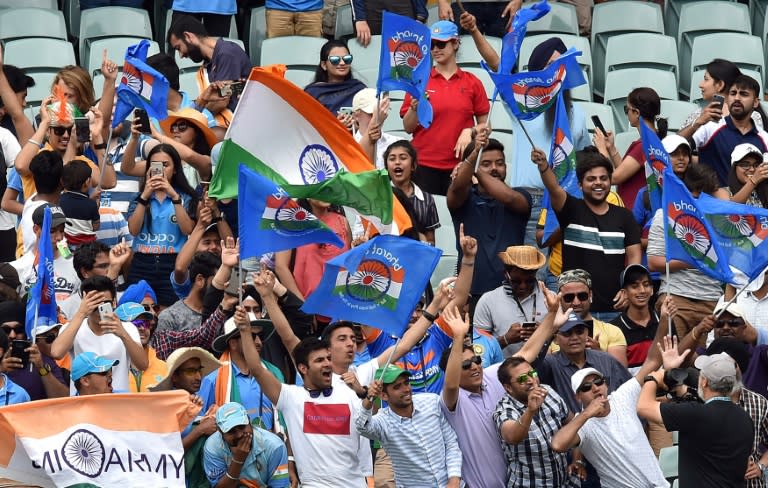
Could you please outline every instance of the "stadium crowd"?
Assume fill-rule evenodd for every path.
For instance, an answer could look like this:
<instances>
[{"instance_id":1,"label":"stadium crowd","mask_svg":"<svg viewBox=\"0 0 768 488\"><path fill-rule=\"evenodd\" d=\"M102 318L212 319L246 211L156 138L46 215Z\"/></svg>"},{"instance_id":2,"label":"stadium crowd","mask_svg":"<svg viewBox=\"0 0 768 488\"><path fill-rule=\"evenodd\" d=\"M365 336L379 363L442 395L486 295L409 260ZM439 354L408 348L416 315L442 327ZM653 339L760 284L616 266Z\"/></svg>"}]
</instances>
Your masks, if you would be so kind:
<instances>
[{"instance_id":1,"label":"stadium crowd","mask_svg":"<svg viewBox=\"0 0 768 488\"><path fill-rule=\"evenodd\" d=\"M549 160L555 105L537 119L520 123L513 149L494 139L488 95L479 79L458 67L459 32L470 34L489 67L498 67L499 57L483 36L503 35L522 2L438 2L441 20L431 26L433 66L427 88L435 119L427 129L418 123L418 100L389 101L355 78L354 59L344 41L330 40L320 50L315 80L304 88L347 128L375 165L388 171L394 194L414 222L406 236L434 246L440 225L456 229L457 276L433 283L414 311L406 333L399 339L371 326L306 314L300 307L318 286L326 262L370 238L337 206L311 199L298 202L334 231L345 246L311 244L240 263L237 201L210 198L207 188L218 161L218 149L238 103L237 85L247 78L253 65L242 47L222 38L236 2L175 1L167 42L183 58L202 63L197 94L180 91L178 66L172 54L154 54L146 62L169 80L168 119L158 121L139 111L110 131L119 65L103 57L104 92L95 94L91 76L80 66L62 66L33 121L24 114L26 93L37 81L17 67L3 64L0 73L0 144L6 167L0 216L0 406L68 396L182 390L194 395L202 413L182 432L187 486L348 487L667 487L672 483L658 461L661 451L677 445L680 487L764 487L768 468L768 270L743 291L715 280L689 264L665 258L665 221L650 210L640 137L621 155L611 131L588 133L585 114L563 93L576 152L576 176L582 197L569 194L559 184ZM705 103L676 134L670 134L654 87L632 89L624 107L630 128L654 130L670 156L674 171L692 193L768 208L768 119L760 107L760 85L727 59L713 59L700 86ZM37 276L35 256L48 209L59 321L26 334L26 297ZM268 35L323 35L332 24L322 13L323 2L266 0ZM386 8L425 22L425 2L352 0L358 43L381 33L381 11ZM542 70L570 47L554 36L536 46L526 63L530 71ZM382 131L384 118L399 116L410 140ZM581 33L589 33L589 2L576 2ZM560 229L545 233L545 192ZM439 221L438 205L447 206L452 222ZM84 9L106 3L79 1Z\"/></svg>"}]
</instances>

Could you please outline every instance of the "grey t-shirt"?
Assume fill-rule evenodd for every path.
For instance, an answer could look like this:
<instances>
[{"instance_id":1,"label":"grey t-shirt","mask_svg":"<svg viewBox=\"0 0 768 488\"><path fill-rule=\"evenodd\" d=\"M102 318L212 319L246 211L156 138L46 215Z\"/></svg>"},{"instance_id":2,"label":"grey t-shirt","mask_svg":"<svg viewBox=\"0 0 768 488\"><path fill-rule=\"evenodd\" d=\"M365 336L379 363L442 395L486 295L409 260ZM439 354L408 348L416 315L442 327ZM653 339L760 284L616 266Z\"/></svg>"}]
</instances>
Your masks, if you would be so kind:
<instances>
[{"instance_id":1,"label":"grey t-shirt","mask_svg":"<svg viewBox=\"0 0 768 488\"><path fill-rule=\"evenodd\" d=\"M202 322L202 314L193 310L185 304L183 300L179 300L169 307L161 312L158 317L158 326L157 331L167 330L184 331L199 328Z\"/></svg>"},{"instance_id":2,"label":"grey t-shirt","mask_svg":"<svg viewBox=\"0 0 768 488\"><path fill-rule=\"evenodd\" d=\"M512 324L527 322L540 322L547 313L546 300L540 289L536 287L534 293L519 301L519 307L515 299L507 294L503 285L493 290L484 293L478 301L474 316L474 327L486 331L496 338L506 334ZM513 354L521 348L523 342L511 344L503 349L505 356Z\"/></svg>"}]
</instances>

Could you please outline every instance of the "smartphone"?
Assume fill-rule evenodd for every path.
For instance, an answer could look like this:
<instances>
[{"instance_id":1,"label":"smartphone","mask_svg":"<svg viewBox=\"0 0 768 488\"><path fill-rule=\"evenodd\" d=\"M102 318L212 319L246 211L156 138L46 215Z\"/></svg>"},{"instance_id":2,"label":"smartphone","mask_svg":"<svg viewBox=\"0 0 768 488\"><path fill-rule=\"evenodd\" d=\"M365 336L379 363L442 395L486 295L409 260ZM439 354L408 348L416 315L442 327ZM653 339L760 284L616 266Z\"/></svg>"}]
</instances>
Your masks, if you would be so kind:
<instances>
[{"instance_id":1,"label":"smartphone","mask_svg":"<svg viewBox=\"0 0 768 488\"><path fill-rule=\"evenodd\" d=\"M712 99L713 103L717 103L722 110L722 106L723 107L725 99L722 95L716 94L717 95L713 95Z\"/></svg>"},{"instance_id":2,"label":"smartphone","mask_svg":"<svg viewBox=\"0 0 768 488\"><path fill-rule=\"evenodd\" d=\"M77 134L77 142L84 143L89 142L91 137L90 131L89 120L85 117L75 117L74 122Z\"/></svg>"},{"instance_id":3,"label":"smartphone","mask_svg":"<svg viewBox=\"0 0 768 488\"><path fill-rule=\"evenodd\" d=\"M111 320L113 313L113 308L111 302L105 302L98 305L98 310L101 321Z\"/></svg>"},{"instance_id":4,"label":"smartphone","mask_svg":"<svg viewBox=\"0 0 768 488\"><path fill-rule=\"evenodd\" d=\"M233 296L238 296L241 284L241 278L239 269L235 267L232 271L229 282L227 286L224 290L226 294Z\"/></svg>"},{"instance_id":5,"label":"smartphone","mask_svg":"<svg viewBox=\"0 0 768 488\"><path fill-rule=\"evenodd\" d=\"M25 350L31 346L31 342L26 340L20 340L16 339L11 341L11 356L18 358L22 360L22 367L24 368L28 367L29 363L29 352Z\"/></svg>"},{"instance_id":6,"label":"smartphone","mask_svg":"<svg viewBox=\"0 0 768 488\"><path fill-rule=\"evenodd\" d=\"M139 119L140 126L138 131L144 134L151 134L151 128L149 118L147 112L143 109L136 108L135 112L135 117Z\"/></svg>"},{"instance_id":7,"label":"smartphone","mask_svg":"<svg viewBox=\"0 0 768 488\"><path fill-rule=\"evenodd\" d=\"M527 329L535 329L536 327L536 322L523 322L522 324L522 328Z\"/></svg>"},{"instance_id":8,"label":"smartphone","mask_svg":"<svg viewBox=\"0 0 768 488\"><path fill-rule=\"evenodd\" d=\"M150 163L150 167L149 171L150 177L157 175L162 175L164 171L164 169L163 162L159 161L151 161Z\"/></svg>"},{"instance_id":9,"label":"smartphone","mask_svg":"<svg viewBox=\"0 0 768 488\"><path fill-rule=\"evenodd\" d=\"M600 130L601 131L603 135L607 135L607 132L604 127L598 115L593 115L592 114L591 119L595 128Z\"/></svg>"},{"instance_id":10,"label":"smartphone","mask_svg":"<svg viewBox=\"0 0 768 488\"><path fill-rule=\"evenodd\" d=\"M226 84L219 89L219 95L222 97L229 97L234 96L238 97L242 92L244 88L244 83L239 81L233 81L227 84Z\"/></svg>"},{"instance_id":11,"label":"smartphone","mask_svg":"<svg viewBox=\"0 0 768 488\"><path fill-rule=\"evenodd\" d=\"M339 114L348 115L352 115L353 111L353 107L340 107L338 112Z\"/></svg>"}]
</instances>

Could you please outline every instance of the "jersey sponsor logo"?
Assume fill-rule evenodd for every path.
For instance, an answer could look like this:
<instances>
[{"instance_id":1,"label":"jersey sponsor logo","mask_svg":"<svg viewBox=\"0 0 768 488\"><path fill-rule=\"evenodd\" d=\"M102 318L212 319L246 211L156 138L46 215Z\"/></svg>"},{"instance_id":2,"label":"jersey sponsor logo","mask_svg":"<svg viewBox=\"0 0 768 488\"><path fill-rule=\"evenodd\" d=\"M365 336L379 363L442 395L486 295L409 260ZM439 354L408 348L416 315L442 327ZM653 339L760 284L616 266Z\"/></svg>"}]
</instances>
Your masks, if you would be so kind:
<instances>
[{"instance_id":1,"label":"jersey sponsor logo","mask_svg":"<svg viewBox=\"0 0 768 488\"><path fill-rule=\"evenodd\" d=\"M341 435L347 436L350 435L351 412L348 404L319 404L312 402L304 402L304 426L303 431L308 434Z\"/></svg>"}]
</instances>

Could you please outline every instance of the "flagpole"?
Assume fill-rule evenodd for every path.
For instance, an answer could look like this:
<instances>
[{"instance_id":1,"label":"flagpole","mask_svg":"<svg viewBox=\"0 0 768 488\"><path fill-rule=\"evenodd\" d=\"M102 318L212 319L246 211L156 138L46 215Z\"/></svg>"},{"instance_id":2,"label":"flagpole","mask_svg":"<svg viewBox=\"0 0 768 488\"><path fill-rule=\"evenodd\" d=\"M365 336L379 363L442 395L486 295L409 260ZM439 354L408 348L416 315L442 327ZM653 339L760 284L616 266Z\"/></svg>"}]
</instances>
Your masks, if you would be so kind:
<instances>
[{"instance_id":1,"label":"flagpole","mask_svg":"<svg viewBox=\"0 0 768 488\"><path fill-rule=\"evenodd\" d=\"M747 288L756 278L750 281L741 288L735 294L724 306L721 311L714 315L717 320L723 313L727 311L727 309Z\"/></svg>"},{"instance_id":2,"label":"flagpole","mask_svg":"<svg viewBox=\"0 0 768 488\"><path fill-rule=\"evenodd\" d=\"M670 264L669 259L666 259L665 267L666 269L667 296L670 296L669 289L670 291ZM672 319L671 314L668 314L668 335L671 341L673 334L672 323Z\"/></svg>"},{"instance_id":3,"label":"flagpole","mask_svg":"<svg viewBox=\"0 0 768 488\"><path fill-rule=\"evenodd\" d=\"M492 113L496 100L499 91L495 91L493 99L491 102L490 107L487 118L487 127L491 128L490 123ZM481 147L478 154L475 165L474 171L475 173L478 171L482 155L484 149L485 148Z\"/></svg>"},{"instance_id":4,"label":"flagpole","mask_svg":"<svg viewBox=\"0 0 768 488\"><path fill-rule=\"evenodd\" d=\"M242 288L243 288L242 284L243 282L242 277L243 269L242 264L242 260L238 258L238 305L242 307L243 299L243 292Z\"/></svg>"},{"instance_id":5,"label":"flagpole","mask_svg":"<svg viewBox=\"0 0 768 488\"><path fill-rule=\"evenodd\" d=\"M384 366L382 366L382 374L378 377L380 378L374 378L374 380L380 380L383 376L384 372L391 363L392 359L401 340L401 338L398 338L391 351Z\"/></svg>"}]
</instances>

